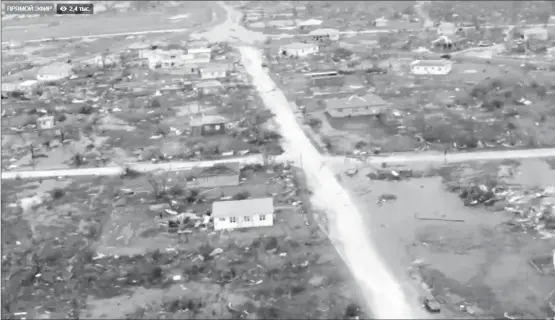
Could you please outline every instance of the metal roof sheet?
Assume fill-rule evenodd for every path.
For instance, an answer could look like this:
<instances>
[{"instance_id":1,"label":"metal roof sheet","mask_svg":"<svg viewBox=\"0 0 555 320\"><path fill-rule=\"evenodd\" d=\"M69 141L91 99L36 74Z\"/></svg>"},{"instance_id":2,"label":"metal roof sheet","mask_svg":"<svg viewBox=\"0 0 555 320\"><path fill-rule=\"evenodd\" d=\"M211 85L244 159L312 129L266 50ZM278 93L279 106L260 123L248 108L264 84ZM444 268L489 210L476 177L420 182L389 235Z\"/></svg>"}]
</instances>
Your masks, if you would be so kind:
<instances>
[{"instance_id":1,"label":"metal roof sheet","mask_svg":"<svg viewBox=\"0 0 555 320\"><path fill-rule=\"evenodd\" d=\"M212 217L217 218L224 217L253 216L258 214L273 213L274 209L273 198L270 197L266 198L261 198L241 200L225 201L217 201L212 204Z\"/></svg>"},{"instance_id":2,"label":"metal roof sheet","mask_svg":"<svg viewBox=\"0 0 555 320\"><path fill-rule=\"evenodd\" d=\"M345 98L337 98L326 100L326 107L333 109L352 108L356 107L377 106L382 106L388 103L378 96L370 93L369 93L361 97L356 95Z\"/></svg>"}]
</instances>

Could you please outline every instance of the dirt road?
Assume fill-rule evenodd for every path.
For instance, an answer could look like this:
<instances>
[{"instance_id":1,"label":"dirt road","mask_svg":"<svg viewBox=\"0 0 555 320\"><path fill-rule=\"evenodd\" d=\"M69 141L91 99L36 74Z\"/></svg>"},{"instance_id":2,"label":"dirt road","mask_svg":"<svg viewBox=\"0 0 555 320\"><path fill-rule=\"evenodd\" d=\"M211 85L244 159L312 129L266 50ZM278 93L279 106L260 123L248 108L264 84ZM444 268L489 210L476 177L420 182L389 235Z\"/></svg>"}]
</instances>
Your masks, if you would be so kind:
<instances>
[{"instance_id":1,"label":"dirt road","mask_svg":"<svg viewBox=\"0 0 555 320\"><path fill-rule=\"evenodd\" d=\"M172 171L184 170L199 167L209 167L217 164L237 162L244 164L263 164L263 157L259 153L253 155L216 160L198 161L186 161L159 163L130 163L120 166L89 168L61 169L55 170L42 170L20 171L2 171L2 179L19 179L38 178L61 177L92 176L114 176L123 174L126 167L139 172ZM275 158L275 162L283 162L289 159L287 155L282 155Z\"/></svg>"},{"instance_id":2,"label":"dirt road","mask_svg":"<svg viewBox=\"0 0 555 320\"><path fill-rule=\"evenodd\" d=\"M283 137L283 147L286 152L293 153L303 150L302 157L297 162L305 171L310 186L319 205L326 209L328 217L331 241L348 266L355 279L359 285L372 313L379 318L417 318L421 319L426 318L417 300L413 300L409 303L401 287L383 263L369 237L360 214L348 195L338 182L332 172L325 164L324 158L311 143L299 126L286 98L262 67L262 56L259 50L251 46L239 46L243 63L265 104L275 115L275 119L279 126L280 133ZM254 36L253 32L245 29L239 24L240 15L232 8L220 2L228 13L228 20L222 29L228 31L224 33L204 35L211 41L217 41L228 35L230 42L252 43L258 39L265 39L263 35Z\"/></svg>"},{"instance_id":3,"label":"dirt road","mask_svg":"<svg viewBox=\"0 0 555 320\"><path fill-rule=\"evenodd\" d=\"M446 162L450 163L470 161L496 160L515 159L546 158L555 157L555 148L548 148L544 149L503 150L489 151L467 152L454 153L448 154L432 152L411 152L394 154L383 156L376 156L363 160L359 160L342 156L331 156L327 158L328 163L333 163L349 161L355 162L364 162L368 164L378 164L385 163L389 164L412 163L422 162L431 163Z\"/></svg>"}]
</instances>

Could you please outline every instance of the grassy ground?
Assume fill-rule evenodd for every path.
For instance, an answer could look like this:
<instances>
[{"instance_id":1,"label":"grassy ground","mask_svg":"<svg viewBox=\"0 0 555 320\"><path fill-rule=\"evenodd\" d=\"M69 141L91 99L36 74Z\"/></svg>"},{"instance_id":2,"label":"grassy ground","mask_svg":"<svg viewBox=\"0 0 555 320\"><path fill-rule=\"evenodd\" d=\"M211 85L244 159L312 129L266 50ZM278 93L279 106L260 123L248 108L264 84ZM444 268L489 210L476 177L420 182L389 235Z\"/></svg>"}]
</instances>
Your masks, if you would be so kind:
<instances>
[{"instance_id":1,"label":"grassy ground","mask_svg":"<svg viewBox=\"0 0 555 320\"><path fill-rule=\"evenodd\" d=\"M210 21L212 17L212 11L211 6L201 6L190 2L194 5L182 6L165 10L153 10L141 12L112 13L77 16L48 16L24 19L17 21L3 21L2 41L22 41L46 38L54 38L100 34L169 29L191 28L197 26L206 21ZM183 20L168 20L169 17L185 13L190 15L190 18ZM29 28L23 29L15 27L22 24L29 24Z\"/></svg>"},{"instance_id":2,"label":"grassy ground","mask_svg":"<svg viewBox=\"0 0 555 320\"><path fill-rule=\"evenodd\" d=\"M208 318L296 318L308 315L312 318L341 318L348 304L357 302L357 295L344 268L326 237L311 220L310 211L289 204L302 196L296 195L290 184L296 180L292 171L278 168L268 172L255 169L244 170L242 175L246 180L240 187L226 188L191 197L191 191L182 189L177 177L157 176L152 179L164 179L179 210L185 210L202 215L214 199L248 190L253 198L276 194L276 217L274 227L223 232L213 232L210 225L187 223L188 234L171 233L166 222L173 217L163 212L169 203L156 199L146 176L130 180L110 179L28 182L15 181L3 185L3 269L4 275L2 317L19 312L27 312L26 317L40 317L47 314L51 317L110 318L132 317L137 319ZM44 199L23 210L19 204L29 202L30 197ZM210 255L218 247L222 253Z\"/></svg>"},{"instance_id":3,"label":"grassy ground","mask_svg":"<svg viewBox=\"0 0 555 320\"><path fill-rule=\"evenodd\" d=\"M352 178L342 176L342 184L349 189L352 196L363 212L368 212L367 225L372 237L408 292L417 287L416 299L431 295L439 301L442 312L440 316L448 318L501 318L505 312L510 316L527 319L552 317L547 310L547 303L544 299L555 286L554 277L541 274L531 266L530 260L550 258L555 243L554 238L541 238L537 231L524 227L523 222L515 213L504 211L502 202L500 206L484 207L465 207L457 194L446 190L449 185L466 181L485 181L485 177L504 177L513 190L530 190L532 196L537 188L553 186L554 172L543 161L529 160L521 164L511 163L475 163L439 168L404 166L399 168L435 173L423 178L392 182L372 180L370 183L365 175L374 169L360 167L358 175ZM384 194L397 196L391 200L383 202L377 200ZM340 175L348 166L342 166L335 168ZM513 176L501 175L512 167ZM439 219L434 221L424 219Z\"/></svg>"}]
</instances>

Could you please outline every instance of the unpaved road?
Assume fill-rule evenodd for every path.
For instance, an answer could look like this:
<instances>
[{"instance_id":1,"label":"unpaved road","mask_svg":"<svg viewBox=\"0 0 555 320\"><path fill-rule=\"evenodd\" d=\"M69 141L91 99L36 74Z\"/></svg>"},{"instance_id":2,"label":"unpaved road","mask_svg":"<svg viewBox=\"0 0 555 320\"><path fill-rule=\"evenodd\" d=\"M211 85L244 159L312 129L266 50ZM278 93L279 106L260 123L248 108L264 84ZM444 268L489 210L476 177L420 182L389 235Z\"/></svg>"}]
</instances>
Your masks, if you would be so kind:
<instances>
[{"instance_id":1,"label":"unpaved road","mask_svg":"<svg viewBox=\"0 0 555 320\"><path fill-rule=\"evenodd\" d=\"M408 300L400 285L389 271L376 251L368 235L368 231L365 227L362 217L346 192L341 186L330 169L325 163L325 159L312 144L299 126L295 116L284 94L276 86L262 66L262 60L261 51L251 46L240 46L242 61L253 82L265 104L275 115L275 120L279 126L279 130L283 138L283 147L286 152L293 154L302 150L302 160L298 160L299 164L305 171L309 185L321 207L325 208L329 223L330 239L346 263L360 287L366 301L375 317L385 319L406 319L417 318L422 319L426 317L417 299ZM239 23L238 14L230 7L220 2L227 12L229 18L225 25L232 42L234 40L248 43L253 41L252 32L244 29Z\"/></svg>"},{"instance_id":2,"label":"unpaved road","mask_svg":"<svg viewBox=\"0 0 555 320\"><path fill-rule=\"evenodd\" d=\"M115 176L123 174L126 167L139 172L172 171L185 170L198 167L209 167L218 164L237 162L243 164L263 164L263 156L259 154L249 155L249 156L203 161L180 161L160 163L128 163L121 166L86 168L43 170L17 171L2 171L2 179L14 179L60 177L93 176ZM275 162L281 162L289 160L287 155L281 155L275 158Z\"/></svg>"},{"instance_id":3,"label":"unpaved road","mask_svg":"<svg viewBox=\"0 0 555 320\"><path fill-rule=\"evenodd\" d=\"M362 216L346 192L339 183L326 163L326 158L315 149L298 124L285 96L276 86L261 65L262 59L260 51L252 46L241 46L240 50L244 64L267 107L275 113L284 141L283 148L290 154L298 154L302 149L302 157L293 157L306 172L309 184L320 206L325 207L330 223L330 239L348 266L361 289L375 317L382 319L422 319L430 317L422 309L418 300L413 295L409 300L400 284L390 272L377 252L370 238ZM248 43L265 38L265 36L245 29L238 23L240 15L230 7L222 3L228 14L228 20L215 31L203 35L211 41L227 40L233 43ZM445 161L443 154L403 154L374 160L380 162L409 162L418 159L422 161ZM138 164L134 169L147 171L176 169L178 165L173 162L163 164ZM450 154L448 160L457 159L461 161L479 159L478 153ZM481 159L499 159L507 156L507 151L485 152ZM543 150L520 150L518 154L529 154L529 157L536 157L545 152L552 152ZM89 174L100 173L99 167L91 169L76 169ZM19 174L23 179L22 172L2 172L2 179L7 174L14 177ZM202 165L198 161L194 166Z\"/></svg>"},{"instance_id":4,"label":"unpaved road","mask_svg":"<svg viewBox=\"0 0 555 320\"><path fill-rule=\"evenodd\" d=\"M362 162L369 164L380 164L384 163L389 164L412 163L424 162L429 163L434 163L445 162L452 163L470 161L499 160L514 159L548 158L555 157L555 148L547 148L543 149L504 150L490 151L448 153L448 154L432 152L412 152L393 154L385 156L378 156L370 157L364 160L360 160L353 158L342 156L331 156L326 159L329 163L335 163L348 161L353 163Z\"/></svg>"}]
</instances>

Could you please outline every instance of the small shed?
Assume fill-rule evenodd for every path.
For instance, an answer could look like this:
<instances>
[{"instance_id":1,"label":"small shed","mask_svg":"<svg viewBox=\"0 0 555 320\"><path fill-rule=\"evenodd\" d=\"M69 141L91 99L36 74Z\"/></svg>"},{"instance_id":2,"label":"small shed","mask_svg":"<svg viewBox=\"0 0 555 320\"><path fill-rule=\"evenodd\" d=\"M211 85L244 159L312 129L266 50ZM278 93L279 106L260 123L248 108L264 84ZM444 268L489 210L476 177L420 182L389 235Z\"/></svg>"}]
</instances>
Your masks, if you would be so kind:
<instances>
[{"instance_id":1,"label":"small shed","mask_svg":"<svg viewBox=\"0 0 555 320\"><path fill-rule=\"evenodd\" d=\"M238 162L231 163L225 163L217 164L213 166L201 169L199 173L195 175L195 182L198 187L205 188L210 188L228 186L234 186L239 185L240 167Z\"/></svg>"},{"instance_id":2,"label":"small shed","mask_svg":"<svg viewBox=\"0 0 555 320\"><path fill-rule=\"evenodd\" d=\"M344 85L345 81L344 76L339 74L334 69L330 71L325 71L309 73L305 75L310 81L312 85L317 86L332 86L334 87L338 86L340 87Z\"/></svg>"},{"instance_id":3,"label":"small shed","mask_svg":"<svg viewBox=\"0 0 555 320\"><path fill-rule=\"evenodd\" d=\"M263 198L229 201L217 201L212 204L212 215L215 230L221 230L241 228L272 226L274 222L274 209L273 198L269 197L267 198Z\"/></svg>"},{"instance_id":4,"label":"small shed","mask_svg":"<svg viewBox=\"0 0 555 320\"><path fill-rule=\"evenodd\" d=\"M45 116L38 118L36 121L36 125L38 129L43 130L52 129L54 126L54 116Z\"/></svg>"},{"instance_id":5,"label":"small shed","mask_svg":"<svg viewBox=\"0 0 555 320\"><path fill-rule=\"evenodd\" d=\"M226 123L228 122L226 118L222 116L216 115L200 115L192 118L190 122L191 130L193 135L198 135L207 136L220 134L224 134L226 130Z\"/></svg>"},{"instance_id":6,"label":"small shed","mask_svg":"<svg viewBox=\"0 0 555 320\"><path fill-rule=\"evenodd\" d=\"M389 21L388 19L381 17L383 18L379 18L373 21L373 25L376 27L387 27L389 23Z\"/></svg>"}]
</instances>

